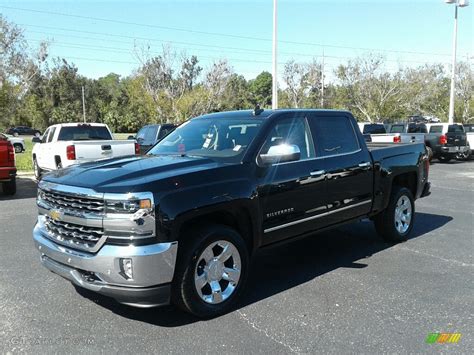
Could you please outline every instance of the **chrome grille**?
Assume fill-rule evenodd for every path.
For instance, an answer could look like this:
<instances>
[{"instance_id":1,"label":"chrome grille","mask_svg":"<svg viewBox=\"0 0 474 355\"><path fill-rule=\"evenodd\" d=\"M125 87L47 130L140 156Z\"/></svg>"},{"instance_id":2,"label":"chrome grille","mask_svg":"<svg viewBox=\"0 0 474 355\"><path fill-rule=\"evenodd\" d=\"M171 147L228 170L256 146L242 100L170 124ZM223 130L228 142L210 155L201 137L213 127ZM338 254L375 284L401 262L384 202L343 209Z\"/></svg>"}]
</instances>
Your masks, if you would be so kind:
<instances>
[{"instance_id":1,"label":"chrome grille","mask_svg":"<svg viewBox=\"0 0 474 355\"><path fill-rule=\"evenodd\" d=\"M61 221L56 221L46 215L44 224L49 237L60 244L70 247L92 252L96 251L98 244L104 233L102 228L91 227L78 225Z\"/></svg>"},{"instance_id":2,"label":"chrome grille","mask_svg":"<svg viewBox=\"0 0 474 355\"><path fill-rule=\"evenodd\" d=\"M104 201L101 199L97 199L75 196L62 193L54 191L40 190L40 198L53 208L62 209L73 211L85 212L100 213L104 213Z\"/></svg>"}]
</instances>

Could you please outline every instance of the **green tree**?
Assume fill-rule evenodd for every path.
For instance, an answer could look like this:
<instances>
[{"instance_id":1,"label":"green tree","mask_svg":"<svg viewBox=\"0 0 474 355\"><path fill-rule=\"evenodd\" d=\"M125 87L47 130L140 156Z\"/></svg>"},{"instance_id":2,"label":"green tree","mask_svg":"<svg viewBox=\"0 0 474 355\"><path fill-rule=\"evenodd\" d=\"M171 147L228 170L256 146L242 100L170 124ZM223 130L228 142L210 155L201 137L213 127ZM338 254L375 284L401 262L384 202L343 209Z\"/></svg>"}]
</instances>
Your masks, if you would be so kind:
<instances>
[{"instance_id":1,"label":"green tree","mask_svg":"<svg viewBox=\"0 0 474 355\"><path fill-rule=\"evenodd\" d=\"M258 104L263 107L267 107L271 105L272 93L272 76L268 71L263 71L254 79L249 82L249 101L254 105Z\"/></svg>"}]
</instances>

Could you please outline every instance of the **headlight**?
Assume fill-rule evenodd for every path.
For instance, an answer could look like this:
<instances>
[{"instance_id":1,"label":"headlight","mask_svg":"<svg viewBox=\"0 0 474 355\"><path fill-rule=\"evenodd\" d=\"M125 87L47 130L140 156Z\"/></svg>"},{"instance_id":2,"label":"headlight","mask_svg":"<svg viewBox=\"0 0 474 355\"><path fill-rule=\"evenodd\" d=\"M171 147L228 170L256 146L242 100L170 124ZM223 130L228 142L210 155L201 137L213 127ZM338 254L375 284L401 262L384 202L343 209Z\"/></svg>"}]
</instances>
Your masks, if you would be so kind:
<instances>
[{"instance_id":1,"label":"headlight","mask_svg":"<svg viewBox=\"0 0 474 355\"><path fill-rule=\"evenodd\" d=\"M140 210L148 210L152 208L152 203L150 199L140 199L138 200L106 200L106 207L107 213L113 213L132 214Z\"/></svg>"}]
</instances>

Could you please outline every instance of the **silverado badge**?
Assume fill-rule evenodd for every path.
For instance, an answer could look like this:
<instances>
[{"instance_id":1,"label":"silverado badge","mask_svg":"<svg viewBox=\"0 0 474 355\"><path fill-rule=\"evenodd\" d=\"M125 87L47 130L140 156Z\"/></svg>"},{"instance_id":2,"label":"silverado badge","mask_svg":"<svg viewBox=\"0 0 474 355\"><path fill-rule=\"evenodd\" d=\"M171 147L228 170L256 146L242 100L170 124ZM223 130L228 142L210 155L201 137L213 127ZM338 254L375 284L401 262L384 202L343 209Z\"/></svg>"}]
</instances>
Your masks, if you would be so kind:
<instances>
[{"instance_id":1,"label":"silverado badge","mask_svg":"<svg viewBox=\"0 0 474 355\"><path fill-rule=\"evenodd\" d=\"M51 210L49 213L50 218L56 221L60 220L62 216L62 212L57 210Z\"/></svg>"}]
</instances>

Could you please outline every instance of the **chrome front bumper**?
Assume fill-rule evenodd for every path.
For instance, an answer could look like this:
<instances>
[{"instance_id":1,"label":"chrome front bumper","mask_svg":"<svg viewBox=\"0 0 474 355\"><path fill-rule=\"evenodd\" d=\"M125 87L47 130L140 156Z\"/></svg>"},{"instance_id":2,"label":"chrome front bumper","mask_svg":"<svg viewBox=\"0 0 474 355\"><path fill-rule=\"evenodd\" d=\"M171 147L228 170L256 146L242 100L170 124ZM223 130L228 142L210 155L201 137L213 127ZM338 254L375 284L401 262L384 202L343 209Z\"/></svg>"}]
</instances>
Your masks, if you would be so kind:
<instances>
[{"instance_id":1,"label":"chrome front bumper","mask_svg":"<svg viewBox=\"0 0 474 355\"><path fill-rule=\"evenodd\" d=\"M177 242L167 243L160 243L143 246L115 246L106 244L95 254L85 253L62 246L53 242L44 236L40 225L36 224L33 233L33 237L36 248L40 251L42 264L51 271L69 280L74 284L80 287L114 298L121 303L141 307L152 307L169 303L170 293L170 284L173 278L177 252ZM120 263L122 258L131 259L133 267L133 279L128 278L124 275Z\"/></svg>"}]
</instances>

